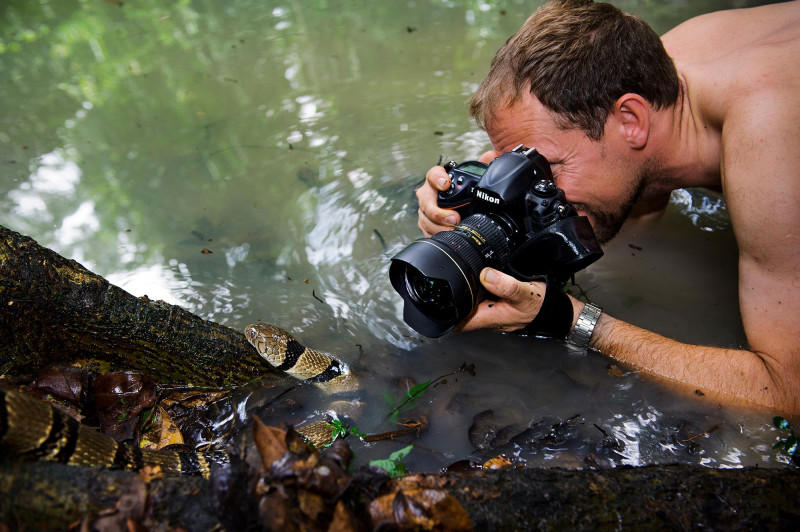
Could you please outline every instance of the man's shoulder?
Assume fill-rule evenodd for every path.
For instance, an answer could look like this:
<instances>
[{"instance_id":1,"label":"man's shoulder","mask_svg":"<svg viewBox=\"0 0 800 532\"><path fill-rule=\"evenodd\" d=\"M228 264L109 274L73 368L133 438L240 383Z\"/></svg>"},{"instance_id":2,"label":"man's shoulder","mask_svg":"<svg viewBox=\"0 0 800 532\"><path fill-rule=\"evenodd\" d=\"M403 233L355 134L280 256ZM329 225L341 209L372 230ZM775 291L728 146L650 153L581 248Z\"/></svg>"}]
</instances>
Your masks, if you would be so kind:
<instances>
[{"instance_id":1,"label":"man's shoulder","mask_svg":"<svg viewBox=\"0 0 800 532\"><path fill-rule=\"evenodd\" d=\"M727 55L733 52L778 43L792 48L792 41L800 41L800 0L789 2L749 8L719 11L705 14L689 19L663 35L662 39L668 52L677 62L704 62Z\"/></svg>"}]
</instances>

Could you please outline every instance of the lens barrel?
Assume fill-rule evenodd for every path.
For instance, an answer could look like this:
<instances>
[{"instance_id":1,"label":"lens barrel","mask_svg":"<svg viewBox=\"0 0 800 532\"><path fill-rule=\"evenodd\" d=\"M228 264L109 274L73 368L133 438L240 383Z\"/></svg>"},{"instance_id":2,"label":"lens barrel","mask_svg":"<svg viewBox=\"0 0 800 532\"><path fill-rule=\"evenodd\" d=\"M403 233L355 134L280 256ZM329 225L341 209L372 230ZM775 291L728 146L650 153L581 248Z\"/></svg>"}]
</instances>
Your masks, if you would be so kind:
<instances>
[{"instance_id":1,"label":"lens barrel","mask_svg":"<svg viewBox=\"0 0 800 532\"><path fill-rule=\"evenodd\" d=\"M480 285L478 276L484 267L489 266L502 269L507 263L511 248L511 232L502 221L483 213L470 216L452 230L438 233L429 238L417 240L392 258L389 275L392 285L404 300L404 319L408 325L424 336L435 338L443 335L470 314L477 304Z\"/></svg>"}]
</instances>

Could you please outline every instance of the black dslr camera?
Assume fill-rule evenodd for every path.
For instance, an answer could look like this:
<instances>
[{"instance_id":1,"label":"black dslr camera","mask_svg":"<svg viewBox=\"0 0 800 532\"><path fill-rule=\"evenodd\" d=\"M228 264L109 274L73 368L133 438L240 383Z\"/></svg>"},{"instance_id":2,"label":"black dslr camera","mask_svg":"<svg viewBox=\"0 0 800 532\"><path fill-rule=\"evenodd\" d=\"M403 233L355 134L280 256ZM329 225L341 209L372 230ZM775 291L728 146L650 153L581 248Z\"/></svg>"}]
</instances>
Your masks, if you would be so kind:
<instances>
[{"instance_id":1,"label":"black dslr camera","mask_svg":"<svg viewBox=\"0 0 800 532\"><path fill-rule=\"evenodd\" d=\"M438 206L456 210L463 219L453 230L438 233L431 238L417 240L393 257L389 272L392 285L404 300L404 321L420 333L429 337L442 336L470 314L478 303L480 292L479 274L483 268L489 266L527 281L543 275L563 285L574 273L599 259L603 253L587 218L579 215L566 199L563 191L555 186L548 161L534 149L521 146L498 157L488 165L475 161L458 164L451 162L444 166L451 179L451 188L438 194Z\"/></svg>"}]
</instances>

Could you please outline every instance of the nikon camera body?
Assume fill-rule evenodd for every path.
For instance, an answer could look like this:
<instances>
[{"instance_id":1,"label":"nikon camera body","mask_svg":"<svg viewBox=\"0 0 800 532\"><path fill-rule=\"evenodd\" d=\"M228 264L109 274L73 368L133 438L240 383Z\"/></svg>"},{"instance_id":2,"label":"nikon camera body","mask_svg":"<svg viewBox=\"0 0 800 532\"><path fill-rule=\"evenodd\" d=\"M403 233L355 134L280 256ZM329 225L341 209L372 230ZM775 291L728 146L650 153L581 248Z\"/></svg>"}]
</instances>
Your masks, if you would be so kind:
<instances>
[{"instance_id":1,"label":"nikon camera body","mask_svg":"<svg viewBox=\"0 0 800 532\"><path fill-rule=\"evenodd\" d=\"M414 242L392 258L390 277L392 285L404 300L404 321L420 333L429 337L438 337L446 333L471 313L482 296L479 275L483 267L492 267L525 281L543 276L562 284L577 271L598 260L603 254L588 219L579 215L554 182L548 161L534 149L520 146L498 157L488 165L475 161L458 164L451 162L444 166L451 179L451 188L438 194L438 206L459 212L462 221L454 228Z\"/></svg>"}]
</instances>

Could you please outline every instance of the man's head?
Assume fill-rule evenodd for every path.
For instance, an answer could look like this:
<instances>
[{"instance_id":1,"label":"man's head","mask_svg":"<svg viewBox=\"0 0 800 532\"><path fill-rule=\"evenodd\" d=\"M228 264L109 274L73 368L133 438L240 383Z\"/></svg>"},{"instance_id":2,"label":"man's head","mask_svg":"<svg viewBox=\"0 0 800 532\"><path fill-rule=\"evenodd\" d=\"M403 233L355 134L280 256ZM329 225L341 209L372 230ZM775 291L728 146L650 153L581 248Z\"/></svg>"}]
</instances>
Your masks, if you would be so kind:
<instances>
[{"instance_id":1,"label":"man's head","mask_svg":"<svg viewBox=\"0 0 800 532\"><path fill-rule=\"evenodd\" d=\"M471 114L482 127L491 130L493 114L499 109L513 105L523 91L529 91L559 118L561 128L577 128L583 130L593 141L601 138L608 113L618 98L627 93L639 94L656 109L670 106L677 101L680 91L677 73L657 34L642 20L606 3L595 3L590 0L557 0L540 7L523 26L495 55L490 72L471 100Z\"/></svg>"},{"instance_id":2,"label":"man's head","mask_svg":"<svg viewBox=\"0 0 800 532\"><path fill-rule=\"evenodd\" d=\"M588 216L601 243L613 238L629 214L643 202L648 204L668 193L670 185L657 150L658 142L651 142L653 119L661 108L668 112L680 98L681 90L676 69L657 35L646 23L608 4L579 0L563 0L549 3L537 10L495 56L490 72L472 99L471 112L481 126L486 129L496 152L502 153L521 143L536 148L550 161L556 183L580 212Z\"/></svg>"}]
</instances>

